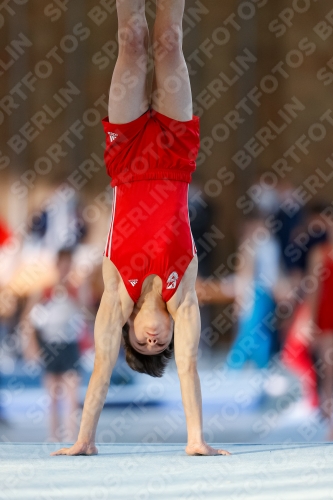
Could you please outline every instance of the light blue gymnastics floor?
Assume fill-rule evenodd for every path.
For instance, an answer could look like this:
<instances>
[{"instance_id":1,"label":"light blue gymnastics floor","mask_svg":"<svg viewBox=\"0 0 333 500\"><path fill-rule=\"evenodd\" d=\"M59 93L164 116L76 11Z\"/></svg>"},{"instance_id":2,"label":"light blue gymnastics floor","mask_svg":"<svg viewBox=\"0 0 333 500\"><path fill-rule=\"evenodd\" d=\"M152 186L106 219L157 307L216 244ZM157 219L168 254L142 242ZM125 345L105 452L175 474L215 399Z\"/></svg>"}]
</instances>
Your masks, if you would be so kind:
<instances>
[{"instance_id":1,"label":"light blue gymnastics floor","mask_svg":"<svg viewBox=\"0 0 333 500\"><path fill-rule=\"evenodd\" d=\"M233 452L232 456L190 457L186 455L182 444L100 444L98 456L87 457L49 456L50 452L67 444L1 443L0 448L0 499L31 500L75 499L86 500L123 499L148 500L163 499L216 499L239 500L243 499L264 500L333 500L333 443L322 443L279 445L232 444L218 445Z\"/></svg>"}]
</instances>

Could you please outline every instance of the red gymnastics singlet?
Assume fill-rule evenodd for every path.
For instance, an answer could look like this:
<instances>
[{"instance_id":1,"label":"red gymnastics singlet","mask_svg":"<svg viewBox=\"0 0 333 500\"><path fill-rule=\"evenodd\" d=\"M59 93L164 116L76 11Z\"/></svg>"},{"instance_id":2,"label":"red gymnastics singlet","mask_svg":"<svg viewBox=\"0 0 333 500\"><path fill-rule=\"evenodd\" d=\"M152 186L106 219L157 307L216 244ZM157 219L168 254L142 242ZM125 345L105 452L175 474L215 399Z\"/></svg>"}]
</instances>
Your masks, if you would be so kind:
<instances>
[{"instance_id":1,"label":"red gymnastics singlet","mask_svg":"<svg viewBox=\"0 0 333 500\"><path fill-rule=\"evenodd\" d=\"M179 122L149 109L145 114L132 122L120 125L110 124L107 119L102 120L106 135L105 161L114 189L114 197L111 224L104 253L116 266L133 301L138 301L144 279L150 275L158 275L162 281L162 297L165 302L171 299L196 251L190 227L188 212L188 186L194 169L199 147L199 121L198 116L187 122Z\"/></svg>"}]
</instances>

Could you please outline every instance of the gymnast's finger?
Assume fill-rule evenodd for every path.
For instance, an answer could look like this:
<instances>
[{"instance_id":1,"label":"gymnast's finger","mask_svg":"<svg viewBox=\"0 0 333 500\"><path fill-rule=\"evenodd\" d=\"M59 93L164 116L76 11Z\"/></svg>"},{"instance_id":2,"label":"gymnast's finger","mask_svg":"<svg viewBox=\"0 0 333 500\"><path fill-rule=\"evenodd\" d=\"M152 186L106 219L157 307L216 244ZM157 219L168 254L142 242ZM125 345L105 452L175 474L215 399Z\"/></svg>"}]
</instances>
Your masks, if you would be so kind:
<instances>
[{"instance_id":1,"label":"gymnast's finger","mask_svg":"<svg viewBox=\"0 0 333 500\"><path fill-rule=\"evenodd\" d=\"M51 453L50 454L51 456L62 455L68 455L68 450L69 452L70 448L64 448L66 447L62 448L58 450Z\"/></svg>"}]
</instances>

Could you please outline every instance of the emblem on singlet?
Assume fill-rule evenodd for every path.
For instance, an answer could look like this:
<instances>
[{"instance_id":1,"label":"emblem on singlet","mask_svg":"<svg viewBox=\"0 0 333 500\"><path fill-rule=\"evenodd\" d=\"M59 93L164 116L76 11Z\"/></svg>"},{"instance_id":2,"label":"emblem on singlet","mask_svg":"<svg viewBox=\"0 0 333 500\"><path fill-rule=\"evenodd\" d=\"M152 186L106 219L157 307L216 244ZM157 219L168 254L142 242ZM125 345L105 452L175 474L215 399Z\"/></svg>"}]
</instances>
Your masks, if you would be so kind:
<instances>
[{"instance_id":1,"label":"emblem on singlet","mask_svg":"<svg viewBox=\"0 0 333 500\"><path fill-rule=\"evenodd\" d=\"M108 132L110 140L110 142L113 142L118 136L119 135L111 132Z\"/></svg>"},{"instance_id":2,"label":"emblem on singlet","mask_svg":"<svg viewBox=\"0 0 333 500\"><path fill-rule=\"evenodd\" d=\"M172 289L176 288L177 281L179 276L178 276L177 272L172 272L169 276L167 280L167 284L166 288L168 289Z\"/></svg>"},{"instance_id":3,"label":"emblem on singlet","mask_svg":"<svg viewBox=\"0 0 333 500\"><path fill-rule=\"evenodd\" d=\"M129 280L129 281L133 287L138 283L138 280L136 279L132 280Z\"/></svg>"}]
</instances>

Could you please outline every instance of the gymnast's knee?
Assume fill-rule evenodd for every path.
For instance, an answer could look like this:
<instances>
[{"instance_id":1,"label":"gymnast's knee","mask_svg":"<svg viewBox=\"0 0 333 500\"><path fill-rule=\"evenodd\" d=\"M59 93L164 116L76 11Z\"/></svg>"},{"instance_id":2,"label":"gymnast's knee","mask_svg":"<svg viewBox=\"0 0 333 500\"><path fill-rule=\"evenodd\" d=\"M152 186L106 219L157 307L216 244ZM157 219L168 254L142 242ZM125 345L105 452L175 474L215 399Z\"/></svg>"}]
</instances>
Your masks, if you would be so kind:
<instances>
[{"instance_id":1,"label":"gymnast's knee","mask_svg":"<svg viewBox=\"0 0 333 500\"><path fill-rule=\"evenodd\" d=\"M119 54L126 57L136 59L141 56L148 54L148 26L144 23L139 22L137 23L135 22L135 18L133 15L130 20L124 25L119 28L118 32Z\"/></svg>"},{"instance_id":2,"label":"gymnast's knee","mask_svg":"<svg viewBox=\"0 0 333 500\"><path fill-rule=\"evenodd\" d=\"M171 23L166 22L154 29L154 33L153 42L155 50L155 55L162 52L164 58L173 58L179 54L182 50L182 45L183 35L182 28L181 24L177 22Z\"/></svg>"}]
</instances>

